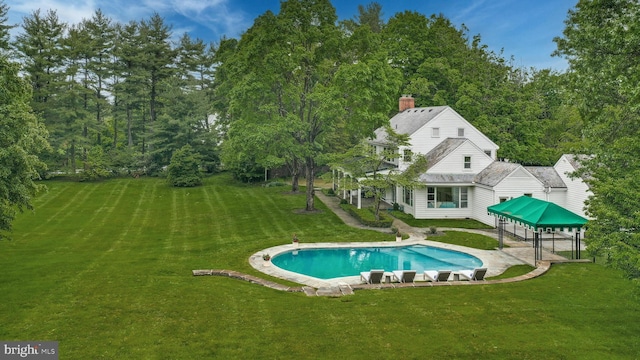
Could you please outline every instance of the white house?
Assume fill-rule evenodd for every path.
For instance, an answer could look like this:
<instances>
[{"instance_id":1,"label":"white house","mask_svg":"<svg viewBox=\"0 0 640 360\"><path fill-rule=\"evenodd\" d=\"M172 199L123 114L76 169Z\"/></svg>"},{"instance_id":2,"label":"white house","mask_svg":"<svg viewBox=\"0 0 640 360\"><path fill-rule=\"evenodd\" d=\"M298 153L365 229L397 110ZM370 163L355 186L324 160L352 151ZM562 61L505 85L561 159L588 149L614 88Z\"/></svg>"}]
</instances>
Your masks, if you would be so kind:
<instances>
[{"instance_id":1,"label":"white house","mask_svg":"<svg viewBox=\"0 0 640 360\"><path fill-rule=\"evenodd\" d=\"M457 218L472 218L489 225L495 225L495 217L487 213L488 206L520 196L525 195L555 203L584 217L584 202L590 194L588 187L580 178L573 178L569 175L579 167L577 156L565 155L552 167L532 167L496 160L497 145L449 106L415 108L412 97L404 96L400 100L400 112L390 120L391 128L398 133L409 135L409 145L398 149L402 155L389 164L401 170L407 167L415 156L427 156L428 168L418 179L424 186L411 188L397 187L386 191L384 200L390 204L397 203L408 213L418 219ZM375 138L369 142L379 152L384 150L386 143L386 132L383 127L375 131Z\"/></svg>"}]
</instances>

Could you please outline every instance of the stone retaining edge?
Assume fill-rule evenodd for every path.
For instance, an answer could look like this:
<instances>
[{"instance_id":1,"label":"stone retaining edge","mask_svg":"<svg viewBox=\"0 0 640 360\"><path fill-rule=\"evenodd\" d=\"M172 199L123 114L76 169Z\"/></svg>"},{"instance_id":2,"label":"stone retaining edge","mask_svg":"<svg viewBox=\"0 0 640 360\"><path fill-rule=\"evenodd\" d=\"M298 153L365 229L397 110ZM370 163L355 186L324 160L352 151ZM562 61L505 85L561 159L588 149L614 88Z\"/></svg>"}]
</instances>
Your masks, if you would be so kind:
<instances>
[{"instance_id":1,"label":"stone retaining edge","mask_svg":"<svg viewBox=\"0 0 640 360\"><path fill-rule=\"evenodd\" d=\"M400 288L423 287L450 286L467 285L482 285L512 283L532 279L541 276L549 270L552 264L557 263L565 263L565 261L539 261L538 266L532 271L526 274L511 278L493 280L471 281L424 282L404 283L376 284L363 284L351 285L352 290L377 289L387 289ZM260 285L277 290L289 292L302 292L309 293L311 288L307 286L301 287L290 287L267 280L251 275L229 270L208 269L206 270L192 270L193 276L223 276L241 280Z\"/></svg>"}]
</instances>

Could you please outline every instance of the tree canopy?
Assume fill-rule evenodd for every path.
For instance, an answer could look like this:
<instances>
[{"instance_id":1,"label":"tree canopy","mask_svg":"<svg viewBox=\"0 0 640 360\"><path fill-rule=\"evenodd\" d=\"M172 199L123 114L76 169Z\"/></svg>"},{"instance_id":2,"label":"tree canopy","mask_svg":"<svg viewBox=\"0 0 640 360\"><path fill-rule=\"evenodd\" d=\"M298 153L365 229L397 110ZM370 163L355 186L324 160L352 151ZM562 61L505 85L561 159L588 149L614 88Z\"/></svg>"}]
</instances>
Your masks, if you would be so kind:
<instances>
[{"instance_id":1,"label":"tree canopy","mask_svg":"<svg viewBox=\"0 0 640 360\"><path fill-rule=\"evenodd\" d=\"M582 0L569 12L563 36L555 39L558 47L557 54L567 58L570 65L568 76L573 90L571 100L577 107L584 122L584 135L587 140L586 153L591 155L580 174L586 177L593 193L587 204L587 213L595 219L590 222L587 239L589 251L595 255L603 255L610 264L625 271L628 276L636 279L640 278L640 180L640 160L637 155L640 151L640 99L638 95L638 84L640 80L640 4L633 0Z\"/></svg>"},{"instance_id":2,"label":"tree canopy","mask_svg":"<svg viewBox=\"0 0 640 360\"><path fill-rule=\"evenodd\" d=\"M48 149L46 129L37 119L29 105L32 94L30 86L19 74L20 68L19 64L10 62L4 57L0 55L0 236L6 236L7 231L11 229L12 222L17 212L27 209L32 209L31 198L44 186L33 181L39 178L39 173L45 169L45 164L38 159L38 154Z\"/></svg>"}]
</instances>

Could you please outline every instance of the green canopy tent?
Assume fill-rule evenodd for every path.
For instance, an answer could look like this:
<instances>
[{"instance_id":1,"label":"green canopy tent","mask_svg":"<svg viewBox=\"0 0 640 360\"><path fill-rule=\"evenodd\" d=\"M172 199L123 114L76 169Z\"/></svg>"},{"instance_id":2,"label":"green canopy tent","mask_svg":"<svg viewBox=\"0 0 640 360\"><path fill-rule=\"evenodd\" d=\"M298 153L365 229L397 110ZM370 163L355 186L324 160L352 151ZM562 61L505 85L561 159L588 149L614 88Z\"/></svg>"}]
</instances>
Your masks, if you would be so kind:
<instances>
[{"instance_id":1,"label":"green canopy tent","mask_svg":"<svg viewBox=\"0 0 640 360\"><path fill-rule=\"evenodd\" d=\"M499 236L500 246L502 249L502 236L504 232L504 220L508 219L512 221L531 228L535 230L534 244L536 260L542 259L542 247L539 234L543 229L550 229L554 230L558 229L581 230L589 220L553 203L526 196L522 196L517 198L487 207L489 213L497 217L499 221ZM580 259L580 231L576 231L576 236L575 240L576 246L576 258Z\"/></svg>"}]
</instances>

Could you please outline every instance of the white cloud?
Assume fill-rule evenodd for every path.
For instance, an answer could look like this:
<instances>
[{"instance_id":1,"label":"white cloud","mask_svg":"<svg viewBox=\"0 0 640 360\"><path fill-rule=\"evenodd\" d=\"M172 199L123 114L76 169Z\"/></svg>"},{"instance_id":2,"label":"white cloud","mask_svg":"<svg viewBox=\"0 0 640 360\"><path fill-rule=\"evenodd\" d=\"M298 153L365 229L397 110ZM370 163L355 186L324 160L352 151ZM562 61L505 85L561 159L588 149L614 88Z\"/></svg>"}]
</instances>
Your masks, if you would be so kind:
<instances>
[{"instance_id":1,"label":"white cloud","mask_svg":"<svg viewBox=\"0 0 640 360\"><path fill-rule=\"evenodd\" d=\"M73 23L77 23L92 16L96 8L95 1L91 0L37 0L9 0L4 2L9 8L9 17L11 23L22 23L22 18L30 15L35 11L39 9L43 16L49 10L56 10L56 13L62 22Z\"/></svg>"},{"instance_id":2,"label":"white cloud","mask_svg":"<svg viewBox=\"0 0 640 360\"><path fill-rule=\"evenodd\" d=\"M61 21L70 24L75 24L92 17L96 10L101 9L103 13L115 22L126 23L132 20L137 21L148 18L155 12L165 18L179 16L184 17L187 21L168 20L167 24L173 26L174 36L180 36L185 32L191 32L198 26L210 29L214 37L218 38L225 34L230 37L236 37L250 25L252 21L237 3L226 0L144 0L140 1L132 0L5 0L5 4L9 7L9 23L21 25L24 17L30 16L35 10L39 9L43 15L50 9L56 10L57 15ZM14 36L22 30L16 27L11 35Z\"/></svg>"},{"instance_id":3,"label":"white cloud","mask_svg":"<svg viewBox=\"0 0 640 360\"><path fill-rule=\"evenodd\" d=\"M247 19L247 15L241 9L229 7L227 0L208 0L204 1L194 0L187 0L183 1L177 0L173 0L172 5L175 12L202 26L206 27L216 33L223 34L227 34L230 36L237 36L251 24L252 19Z\"/></svg>"}]
</instances>

